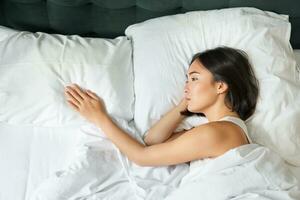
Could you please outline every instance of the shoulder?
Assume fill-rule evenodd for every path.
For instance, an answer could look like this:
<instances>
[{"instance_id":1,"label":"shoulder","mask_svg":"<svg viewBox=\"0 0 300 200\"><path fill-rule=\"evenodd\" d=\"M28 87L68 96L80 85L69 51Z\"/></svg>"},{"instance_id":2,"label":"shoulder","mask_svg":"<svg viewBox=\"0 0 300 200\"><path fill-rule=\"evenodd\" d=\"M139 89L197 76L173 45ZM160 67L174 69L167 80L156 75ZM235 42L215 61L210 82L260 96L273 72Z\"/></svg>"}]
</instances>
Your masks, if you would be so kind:
<instances>
[{"instance_id":1,"label":"shoulder","mask_svg":"<svg viewBox=\"0 0 300 200\"><path fill-rule=\"evenodd\" d=\"M228 138L235 137L238 135L243 135L243 130L237 125L231 122L227 121L217 121L215 122L211 122L195 127L195 131L197 130L200 134L200 132L211 136L212 137L221 138L223 139Z\"/></svg>"},{"instance_id":2,"label":"shoulder","mask_svg":"<svg viewBox=\"0 0 300 200\"><path fill-rule=\"evenodd\" d=\"M190 130L189 132L194 139L200 144L209 147L210 151L210 156L212 157L216 157L222 154L231 149L242 145L246 143L244 139L240 128L236 125L230 122L224 121L219 121L217 122L211 122L201 125Z\"/></svg>"},{"instance_id":3,"label":"shoulder","mask_svg":"<svg viewBox=\"0 0 300 200\"><path fill-rule=\"evenodd\" d=\"M226 138L227 136L226 132L228 132L223 128L227 128L225 124L221 124L220 122L208 122L210 123L203 124L194 128L190 130L190 133L193 133L202 137L206 137L207 139L222 140ZM228 127L228 124L227 125Z\"/></svg>"},{"instance_id":4,"label":"shoulder","mask_svg":"<svg viewBox=\"0 0 300 200\"><path fill-rule=\"evenodd\" d=\"M220 121L216 122L213 122L209 124L215 131L215 133L221 137L225 138L231 143L235 143L232 145L239 145L248 144L248 140L245 134L243 129L241 127L234 123L229 121Z\"/></svg>"}]
</instances>

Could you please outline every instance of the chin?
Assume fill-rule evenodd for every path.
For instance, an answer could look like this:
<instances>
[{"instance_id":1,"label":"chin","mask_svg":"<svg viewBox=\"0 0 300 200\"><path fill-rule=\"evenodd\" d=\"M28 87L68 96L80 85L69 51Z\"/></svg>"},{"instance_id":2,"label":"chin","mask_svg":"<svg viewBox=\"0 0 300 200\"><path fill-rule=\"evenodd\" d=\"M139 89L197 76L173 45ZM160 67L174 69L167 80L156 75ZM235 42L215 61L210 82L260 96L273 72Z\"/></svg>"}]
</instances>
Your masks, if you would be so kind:
<instances>
[{"instance_id":1,"label":"chin","mask_svg":"<svg viewBox=\"0 0 300 200\"><path fill-rule=\"evenodd\" d=\"M196 113L202 113L201 109L197 108L193 108L192 106L188 105L187 109L189 112Z\"/></svg>"},{"instance_id":2,"label":"chin","mask_svg":"<svg viewBox=\"0 0 300 200\"><path fill-rule=\"evenodd\" d=\"M187 109L189 112L195 113L197 111L194 109L190 106L188 106Z\"/></svg>"}]
</instances>

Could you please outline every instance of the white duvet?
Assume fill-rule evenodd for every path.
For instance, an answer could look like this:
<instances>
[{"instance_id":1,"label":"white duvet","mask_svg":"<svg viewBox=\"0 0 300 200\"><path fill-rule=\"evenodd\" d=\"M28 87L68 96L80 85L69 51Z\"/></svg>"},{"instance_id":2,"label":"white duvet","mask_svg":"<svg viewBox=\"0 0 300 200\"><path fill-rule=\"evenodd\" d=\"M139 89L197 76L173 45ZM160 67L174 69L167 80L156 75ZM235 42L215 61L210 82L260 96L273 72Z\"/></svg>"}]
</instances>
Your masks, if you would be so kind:
<instances>
[{"instance_id":1,"label":"white duvet","mask_svg":"<svg viewBox=\"0 0 300 200\"><path fill-rule=\"evenodd\" d=\"M221 156L214 159L207 159L190 162L190 168L187 164L165 167L140 167L129 161L124 155L119 152L111 142L103 137L95 137L91 135L102 135L100 130L91 126L87 135L87 129L81 129L82 133L81 142L88 145L82 146L80 153L71 165L63 170L58 171L40 185L31 197L30 200L77 200L82 199L89 200L118 199L122 200L147 199L155 200L166 199L170 200L193 199L221 200L230 199L258 199L281 200L295 200L300 199L299 181L288 168L284 161L275 153L268 149L259 145L255 144L244 145L230 150ZM135 131L129 125L127 131Z\"/></svg>"},{"instance_id":2,"label":"white duvet","mask_svg":"<svg viewBox=\"0 0 300 200\"><path fill-rule=\"evenodd\" d=\"M151 199L163 199L175 189L177 188L181 180L188 172L188 164L164 167L142 167L135 164L128 160L105 136L98 128L93 125L85 125L80 127L81 136L79 136L77 152L71 163L61 170L57 171L51 175L44 181L39 184L37 188L30 196L29 200L74 200L82 199L99 200L114 199L118 200ZM118 123L128 132L134 135L135 129L132 123L126 126L124 120L118 120Z\"/></svg>"},{"instance_id":3,"label":"white duvet","mask_svg":"<svg viewBox=\"0 0 300 200\"><path fill-rule=\"evenodd\" d=\"M299 181L296 178L288 169L284 161L274 152L269 149L256 144L249 144L230 150L221 156L214 159L207 159L191 162L190 168L190 172L183 178L179 189L172 194L167 198L168 200L183 199L187 199L191 200L196 199L206 199L221 200L230 199L234 200L241 199L252 199L263 200L267 199L272 200L283 200L300 199Z\"/></svg>"},{"instance_id":4,"label":"white duvet","mask_svg":"<svg viewBox=\"0 0 300 200\"><path fill-rule=\"evenodd\" d=\"M93 126L65 126L53 128L8 125L0 123L0 156L1 160L0 173L1 200L35 200L54 199L98 200L107 199L124 200L147 199L151 200L168 199L192 199L191 195L197 199L232 199L273 199L277 200L294 199L299 199L299 176L297 181L294 176L297 171L293 170L293 174L288 170L280 158L269 150L254 144L242 146L232 150L214 160L207 159L200 161L192 162L190 166L186 164L164 167L140 167L131 162L123 155L118 150L110 141L106 139L101 131ZM128 131L133 131L132 127L128 127ZM280 188L283 192L278 191Z\"/></svg>"}]
</instances>

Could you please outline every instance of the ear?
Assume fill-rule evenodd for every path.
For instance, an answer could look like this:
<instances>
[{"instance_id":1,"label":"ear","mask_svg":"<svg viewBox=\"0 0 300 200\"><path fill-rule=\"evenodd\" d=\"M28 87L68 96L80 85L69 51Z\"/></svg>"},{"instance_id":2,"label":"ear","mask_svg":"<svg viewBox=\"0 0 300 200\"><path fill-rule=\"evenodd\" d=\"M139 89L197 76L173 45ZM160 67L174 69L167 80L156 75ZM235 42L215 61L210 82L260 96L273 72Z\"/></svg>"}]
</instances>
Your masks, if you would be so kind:
<instances>
[{"instance_id":1,"label":"ear","mask_svg":"<svg viewBox=\"0 0 300 200\"><path fill-rule=\"evenodd\" d=\"M217 81L219 82L216 82L216 88L217 94L221 94L226 92L228 90L228 86L225 82L221 81Z\"/></svg>"}]
</instances>

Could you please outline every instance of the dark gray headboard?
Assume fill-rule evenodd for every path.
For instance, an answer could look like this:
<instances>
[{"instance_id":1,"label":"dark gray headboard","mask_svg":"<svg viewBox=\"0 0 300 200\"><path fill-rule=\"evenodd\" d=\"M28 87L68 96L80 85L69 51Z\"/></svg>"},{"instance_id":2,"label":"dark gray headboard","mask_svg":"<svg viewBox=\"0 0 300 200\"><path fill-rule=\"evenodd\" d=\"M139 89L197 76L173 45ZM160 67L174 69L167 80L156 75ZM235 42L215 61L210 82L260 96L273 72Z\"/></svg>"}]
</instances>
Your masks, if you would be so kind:
<instances>
[{"instance_id":1,"label":"dark gray headboard","mask_svg":"<svg viewBox=\"0 0 300 200\"><path fill-rule=\"evenodd\" d=\"M293 48L300 48L300 0L0 0L0 24L9 27L20 30L48 32L48 33L77 34L83 36L113 38L120 35L124 35L124 30L128 25L143 21L151 18L195 10L203 10L218 9L232 7L255 7L261 9L289 15L292 26L292 32L291 41Z\"/></svg>"}]
</instances>

